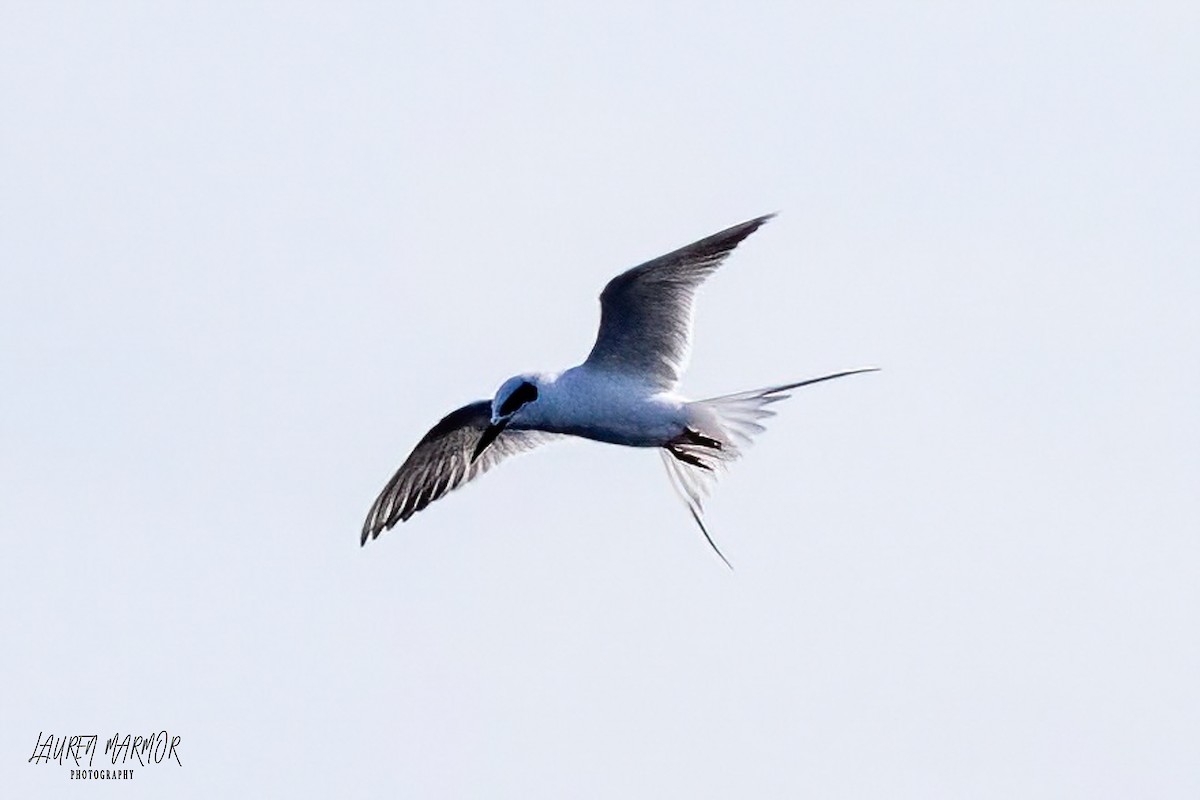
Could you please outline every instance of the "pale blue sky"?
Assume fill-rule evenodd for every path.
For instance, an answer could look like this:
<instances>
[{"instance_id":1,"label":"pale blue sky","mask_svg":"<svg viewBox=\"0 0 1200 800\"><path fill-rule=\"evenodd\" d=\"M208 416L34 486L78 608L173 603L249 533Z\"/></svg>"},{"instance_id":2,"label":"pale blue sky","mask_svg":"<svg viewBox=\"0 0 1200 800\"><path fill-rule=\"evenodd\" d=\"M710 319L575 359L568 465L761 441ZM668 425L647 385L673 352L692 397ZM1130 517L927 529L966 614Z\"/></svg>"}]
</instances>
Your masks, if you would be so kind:
<instances>
[{"instance_id":1,"label":"pale blue sky","mask_svg":"<svg viewBox=\"0 0 1200 800\"><path fill-rule=\"evenodd\" d=\"M4 388L0 394L2 747L6 795L116 796L675 797L1194 797L1200 794L1200 315L1200 58L1195 4L755 4L497 5L36 3L0 9L0 310ZM592 342L601 287L615 272L728 225L771 210L781 215L751 238L701 292L688 394L704 397L871 363L885 371L814 387L793 398L710 503L709 525L737 570L724 570L695 529L652 453L571 442L511 462L361 550L357 533L371 500L422 433L450 408L489 395L511 373L576 364ZM60 768L25 764L38 734L159 730L181 734L182 768L144 769L130 785L77 787Z\"/></svg>"}]
</instances>

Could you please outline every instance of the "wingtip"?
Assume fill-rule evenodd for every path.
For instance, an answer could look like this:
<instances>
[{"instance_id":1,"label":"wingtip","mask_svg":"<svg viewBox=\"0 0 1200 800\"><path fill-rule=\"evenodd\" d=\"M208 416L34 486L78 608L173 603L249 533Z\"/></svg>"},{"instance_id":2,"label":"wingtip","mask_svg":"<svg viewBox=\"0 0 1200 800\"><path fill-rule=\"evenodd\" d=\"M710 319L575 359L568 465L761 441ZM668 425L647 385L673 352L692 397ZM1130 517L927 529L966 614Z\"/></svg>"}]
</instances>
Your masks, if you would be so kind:
<instances>
[{"instance_id":1,"label":"wingtip","mask_svg":"<svg viewBox=\"0 0 1200 800\"><path fill-rule=\"evenodd\" d=\"M764 224L776 215L772 213L753 218L731 226L683 248L668 255L668 257L680 252L697 249L712 248L716 253L720 253L722 258L735 248L743 241L754 233Z\"/></svg>"},{"instance_id":2,"label":"wingtip","mask_svg":"<svg viewBox=\"0 0 1200 800\"><path fill-rule=\"evenodd\" d=\"M779 212L775 211L751 219L741 225L746 226L752 226L754 230L762 226L776 217Z\"/></svg>"},{"instance_id":3,"label":"wingtip","mask_svg":"<svg viewBox=\"0 0 1200 800\"><path fill-rule=\"evenodd\" d=\"M723 233L726 234L736 234L737 244L757 231L761 227L768 222L775 218L778 212L772 212L756 217L734 226Z\"/></svg>"}]
</instances>

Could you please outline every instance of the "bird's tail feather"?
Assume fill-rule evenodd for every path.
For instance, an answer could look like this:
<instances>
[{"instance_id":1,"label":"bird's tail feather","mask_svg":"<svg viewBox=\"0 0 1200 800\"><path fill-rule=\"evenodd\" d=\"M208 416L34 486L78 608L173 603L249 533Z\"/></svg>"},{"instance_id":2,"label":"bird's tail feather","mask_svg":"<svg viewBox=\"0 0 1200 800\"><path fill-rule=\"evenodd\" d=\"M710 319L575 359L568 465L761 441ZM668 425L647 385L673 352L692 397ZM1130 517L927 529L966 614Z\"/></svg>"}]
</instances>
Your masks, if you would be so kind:
<instances>
[{"instance_id":1,"label":"bird's tail feather","mask_svg":"<svg viewBox=\"0 0 1200 800\"><path fill-rule=\"evenodd\" d=\"M859 373L874 371L878 368L860 368L836 373L812 379L691 402L687 404L689 427L680 437L664 446L660 451L673 486L686 505L712 547L728 566L727 561L716 546L703 523L703 502L711 493L721 471L739 458L756 436L766 430L762 421L776 414L770 405L790 397L789 391L811 384Z\"/></svg>"}]
</instances>

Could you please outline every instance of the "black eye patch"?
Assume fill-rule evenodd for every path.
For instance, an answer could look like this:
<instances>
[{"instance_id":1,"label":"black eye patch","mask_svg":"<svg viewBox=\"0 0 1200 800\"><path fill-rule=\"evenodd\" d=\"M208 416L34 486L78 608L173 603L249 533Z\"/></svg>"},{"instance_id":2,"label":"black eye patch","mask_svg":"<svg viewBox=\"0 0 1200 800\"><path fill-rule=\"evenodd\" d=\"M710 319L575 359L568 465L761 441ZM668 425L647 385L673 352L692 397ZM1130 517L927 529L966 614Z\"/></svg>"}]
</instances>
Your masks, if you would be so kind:
<instances>
[{"instance_id":1,"label":"black eye patch","mask_svg":"<svg viewBox=\"0 0 1200 800\"><path fill-rule=\"evenodd\" d=\"M536 386L528 382L524 382L503 401L499 410L500 416L507 416L512 414L522 406L537 399L538 393Z\"/></svg>"}]
</instances>

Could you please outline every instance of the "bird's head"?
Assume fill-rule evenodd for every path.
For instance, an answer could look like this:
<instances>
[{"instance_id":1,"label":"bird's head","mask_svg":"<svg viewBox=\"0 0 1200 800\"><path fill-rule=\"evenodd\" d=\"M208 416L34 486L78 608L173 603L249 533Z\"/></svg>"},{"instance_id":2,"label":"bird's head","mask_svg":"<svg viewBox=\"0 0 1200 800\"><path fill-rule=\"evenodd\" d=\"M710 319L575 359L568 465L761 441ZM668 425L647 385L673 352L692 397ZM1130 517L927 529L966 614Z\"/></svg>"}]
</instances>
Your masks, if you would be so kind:
<instances>
[{"instance_id":1,"label":"bird's head","mask_svg":"<svg viewBox=\"0 0 1200 800\"><path fill-rule=\"evenodd\" d=\"M496 392L492 402L491 421L493 425L511 421L515 417L519 418L523 409L537 401L542 383L539 375L524 374L512 377L505 381Z\"/></svg>"},{"instance_id":2,"label":"bird's head","mask_svg":"<svg viewBox=\"0 0 1200 800\"><path fill-rule=\"evenodd\" d=\"M514 421L519 421L529 413L529 407L537 402L542 381L539 375L525 374L512 377L505 381L497 391L492 401L490 422L476 446L472 455L472 462Z\"/></svg>"}]
</instances>

